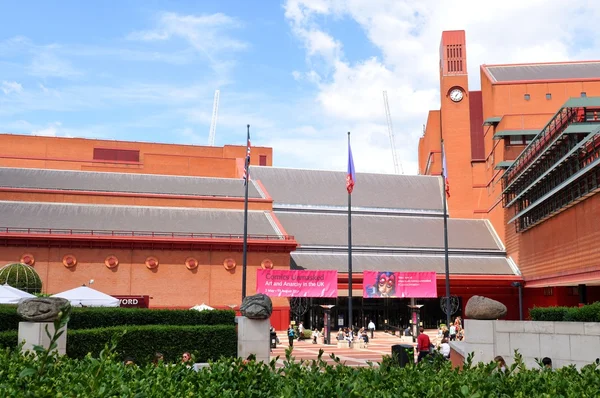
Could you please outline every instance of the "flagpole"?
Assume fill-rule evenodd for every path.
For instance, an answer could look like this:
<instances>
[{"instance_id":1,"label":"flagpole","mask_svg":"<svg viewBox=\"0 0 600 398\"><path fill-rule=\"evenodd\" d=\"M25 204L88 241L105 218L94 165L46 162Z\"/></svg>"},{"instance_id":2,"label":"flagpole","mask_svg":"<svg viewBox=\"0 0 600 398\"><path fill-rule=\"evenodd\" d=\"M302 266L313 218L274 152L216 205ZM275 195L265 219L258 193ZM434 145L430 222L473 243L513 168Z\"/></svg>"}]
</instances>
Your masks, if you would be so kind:
<instances>
[{"instance_id":1,"label":"flagpole","mask_svg":"<svg viewBox=\"0 0 600 398\"><path fill-rule=\"evenodd\" d=\"M352 267L352 222L351 199L351 192L348 192L348 324L351 329L353 325L352 312L352 284L353 280ZM348 132L348 143L350 146L350 132Z\"/></svg>"},{"instance_id":2,"label":"flagpole","mask_svg":"<svg viewBox=\"0 0 600 398\"><path fill-rule=\"evenodd\" d=\"M247 240L248 218L248 204L249 184L250 178L249 174L250 161L250 157L247 150L246 154L245 163L246 178L245 185L244 215L243 238L243 245L242 268L242 301L246 296L246 286L247 264ZM248 123L247 128L247 134L249 138L249 130L250 126Z\"/></svg>"},{"instance_id":3,"label":"flagpole","mask_svg":"<svg viewBox=\"0 0 600 398\"><path fill-rule=\"evenodd\" d=\"M441 141L443 161L442 162L442 170L443 190L442 194L443 198L444 230L444 243L445 265L445 277L446 299L446 315L447 327L450 328L451 316L450 289L449 268L448 235L447 218L448 220L447 205L446 178L447 174L446 165L446 158L443 139Z\"/></svg>"}]
</instances>

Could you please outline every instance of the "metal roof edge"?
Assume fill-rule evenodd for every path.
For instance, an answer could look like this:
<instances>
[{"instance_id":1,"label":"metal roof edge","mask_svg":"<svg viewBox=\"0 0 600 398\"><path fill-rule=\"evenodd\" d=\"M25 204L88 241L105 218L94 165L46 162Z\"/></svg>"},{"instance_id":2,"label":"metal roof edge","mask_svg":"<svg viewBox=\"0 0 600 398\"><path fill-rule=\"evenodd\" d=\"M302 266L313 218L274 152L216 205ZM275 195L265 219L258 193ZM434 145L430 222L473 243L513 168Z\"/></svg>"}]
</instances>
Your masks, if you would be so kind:
<instances>
[{"instance_id":1,"label":"metal roof edge","mask_svg":"<svg viewBox=\"0 0 600 398\"><path fill-rule=\"evenodd\" d=\"M446 249L433 247L429 248L392 247L366 246L353 246L353 255L357 252L377 254L383 254L387 253L396 254L404 254L411 253L415 254L424 253L444 253ZM300 245L297 251L302 253L312 251L321 254L325 252L332 254L337 253L343 255L347 255L347 246L330 246L308 245ZM448 249L449 254L463 254L471 255L476 257L488 255L503 257L507 254L504 250L496 249Z\"/></svg>"},{"instance_id":2,"label":"metal roof edge","mask_svg":"<svg viewBox=\"0 0 600 398\"><path fill-rule=\"evenodd\" d=\"M391 257L411 257L434 258L444 258L445 254L437 254L401 253L373 253L361 252L355 253L353 252L352 256L364 256ZM454 258L492 259L505 259L510 265L509 258L505 255L495 255L491 254L487 255L475 255L455 254L449 253L449 257ZM337 252L330 252L326 253L318 251L304 251L297 249L291 252L291 256L298 255L312 255L335 256L347 256L347 253Z\"/></svg>"},{"instance_id":3,"label":"metal roof edge","mask_svg":"<svg viewBox=\"0 0 600 398\"><path fill-rule=\"evenodd\" d=\"M370 215L407 216L426 217L443 216L443 209L435 210L404 209L382 208L358 207L352 207L352 213L355 215ZM322 214L343 215L347 215L348 211L346 206L309 205L289 204L273 203L273 211L289 212Z\"/></svg>"}]
</instances>

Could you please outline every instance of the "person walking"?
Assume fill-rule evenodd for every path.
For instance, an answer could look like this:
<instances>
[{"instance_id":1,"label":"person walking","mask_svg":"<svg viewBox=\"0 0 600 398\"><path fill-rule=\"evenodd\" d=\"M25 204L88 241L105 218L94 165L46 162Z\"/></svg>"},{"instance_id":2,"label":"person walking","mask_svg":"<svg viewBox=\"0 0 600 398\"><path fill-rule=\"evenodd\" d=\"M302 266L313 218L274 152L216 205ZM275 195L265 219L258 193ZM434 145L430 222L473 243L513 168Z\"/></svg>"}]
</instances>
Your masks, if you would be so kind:
<instances>
[{"instance_id":1,"label":"person walking","mask_svg":"<svg viewBox=\"0 0 600 398\"><path fill-rule=\"evenodd\" d=\"M292 347L293 347L293 343L295 335L294 329L292 325L290 324L288 329L287 332L289 342L289 346Z\"/></svg>"},{"instance_id":2,"label":"person walking","mask_svg":"<svg viewBox=\"0 0 600 398\"><path fill-rule=\"evenodd\" d=\"M417 338L417 349L419 353L418 355L418 359L417 361L419 362L430 353L430 349L431 343L430 339L428 335L424 333L424 328L420 327L419 331L420 333L418 337Z\"/></svg>"},{"instance_id":3,"label":"person walking","mask_svg":"<svg viewBox=\"0 0 600 398\"><path fill-rule=\"evenodd\" d=\"M371 319L368 325L368 328L370 332L371 336L371 339L375 338L374 337L375 325Z\"/></svg>"}]
</instances>

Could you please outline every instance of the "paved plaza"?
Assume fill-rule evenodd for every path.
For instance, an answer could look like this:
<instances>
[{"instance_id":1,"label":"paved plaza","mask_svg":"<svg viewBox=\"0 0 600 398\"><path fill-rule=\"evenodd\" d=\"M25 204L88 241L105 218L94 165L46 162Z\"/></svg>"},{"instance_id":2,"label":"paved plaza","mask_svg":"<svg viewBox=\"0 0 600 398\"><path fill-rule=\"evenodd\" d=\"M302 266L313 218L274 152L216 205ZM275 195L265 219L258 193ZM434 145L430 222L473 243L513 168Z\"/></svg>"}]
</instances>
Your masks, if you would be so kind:
<instances>
[{"instance_id":1,"label":"paved plaza","mask_svg":"<svg viewBox=\"0 0 600 398\"><path fill-rule=\"evenodd\" d=\"M331 364L335 362L329 357L332 353L348 366L368 366L368 362L372 362L375 367L381 360L384 355L391 355L391 346L398 344L408 344L416 347L416 343L413 343L411 337L401 337L383 332L375 332L374 339L369 340L368 348L337 348L337 344L330 345L318 344L313 344L311 339L298 341L294 340L293 355L296 361L305 360L313 360L317 358L320 349L325 350L322 359ZM285 359L285 351L288 347L288 339L285 331L281 332L277 332L280 342L271 354L272 360L279 355L278 365L282 366ZM437 334L437 330L427 330L426 333L430 336L431 340L434 344L438 344ZM335 340L336 333L331 335L333 343L337 343Z\"/></svg>"}]
</instances>

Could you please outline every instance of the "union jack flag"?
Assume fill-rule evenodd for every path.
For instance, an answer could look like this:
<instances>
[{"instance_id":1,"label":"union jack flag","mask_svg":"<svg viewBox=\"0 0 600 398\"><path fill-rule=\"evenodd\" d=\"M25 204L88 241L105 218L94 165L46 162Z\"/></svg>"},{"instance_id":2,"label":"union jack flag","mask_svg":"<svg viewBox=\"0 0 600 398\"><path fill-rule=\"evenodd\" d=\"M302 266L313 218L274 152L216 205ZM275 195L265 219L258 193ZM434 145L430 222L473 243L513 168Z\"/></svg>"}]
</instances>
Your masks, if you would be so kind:
<instances>
[{"instance_id":1,"label":"union jack flag","mask_svg":"<svg viewBox=\"0 0 600 398\"><path fill-rule=\"evenodd\" d=\"M244 171L243 177L244 183L245 186L249 177L249 167L250 163L251 147L251 143L249 130L249 126L248 124L247 139L247 147Z\"/></svg>"}]
</instances>

